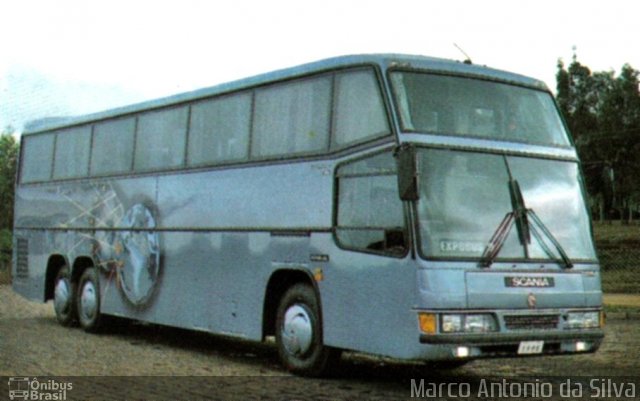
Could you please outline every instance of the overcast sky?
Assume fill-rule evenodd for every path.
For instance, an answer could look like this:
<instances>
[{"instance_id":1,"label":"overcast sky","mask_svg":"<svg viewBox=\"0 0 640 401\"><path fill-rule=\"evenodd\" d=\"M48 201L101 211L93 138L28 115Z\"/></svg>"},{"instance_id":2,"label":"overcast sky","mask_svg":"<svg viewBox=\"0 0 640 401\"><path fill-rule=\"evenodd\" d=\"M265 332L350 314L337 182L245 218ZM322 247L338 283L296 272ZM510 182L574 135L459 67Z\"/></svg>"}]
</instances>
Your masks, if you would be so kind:
<instances>
[{"instance_id":1,"label":"overcast sky","mask_svg":"<svg viewBox=\"0 0 640 401\"><path fill-rule=\"evenodd\" d=\"M388 52L418 54L453 59L465 58L453 44L458 44L476 63L536 77L555 90L556 62L560 58L569 64L575 45L579 61L596 71L620 69L625 62L640 70L640 2L629 0L590 1L586 0L454 0L440 1L421 0L368 1L334 0L312 1L295 0L127 1L13 0L0 3L0 129L9 124L19 128L28 120L52 116L83 114L212 85L276 69L343 54Z\"/></svg>"}]
</instances>

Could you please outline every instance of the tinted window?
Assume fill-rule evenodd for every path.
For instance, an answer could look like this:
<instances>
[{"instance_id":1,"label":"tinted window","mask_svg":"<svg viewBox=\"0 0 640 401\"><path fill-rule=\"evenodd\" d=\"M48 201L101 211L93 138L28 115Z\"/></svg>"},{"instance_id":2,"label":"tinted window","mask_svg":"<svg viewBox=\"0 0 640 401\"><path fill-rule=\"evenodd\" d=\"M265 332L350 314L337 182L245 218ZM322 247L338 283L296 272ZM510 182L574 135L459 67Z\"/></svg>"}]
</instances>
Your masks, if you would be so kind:
<instances>
[{"instance_id":1,"label":"tinted window","mask_svg":"<svg viewBox=\"0 0 640 401\"><path fill-rule=\"evenodd\" d=\"M339 193L336 231L339 242L345 247L374 252L381 252L395 254L403 254L406 248L403 211L403 206L398 194L397 177L395 173L395 163L390 152L370 158L345 165L338 170Z\"/></svg>"},{"instance_id":2,"label":"tinted window","mask_svg":"<svg viewBox=\"0 0 640 401\"><path fill-rule=\"evenodd\" d=\"M253 128L252 156L264 157L314 152L328 149L330 113L331 80L328 76L314 79L276 85L256 92Z\"/></svg>"},{"instance_id":3,"label":"tinted window","mask_svg":"<svg viewBox=\"0 0 640 401\"><path fill-rule=\"evenodd\" d=\"M574 162L549 160L448 150L422 149L418 151L419 176L421 193L417 206L422 251L427 257L450 258L481 258L493 238L499 234L505 234L505 239L496 260L524 259L528 254L531 259L559 259L559 254L550 239L552 235L561 245L570 258L592 261L595 257L590 235L588 214L582 193L578 164ZM522 206L530 210L527 214L527 223L519 228L514 217L509 231L508 217L517 207L510 186L510 179L517 183L522 192ZM525 234L529 234L531 241L520 241L521 227ZM530 213L535 213L544 227L537 223Z\"/></svg>"},{"instance_id":4,"label":"tinted window","mask_svg":"<svg viewBox=\"0 0 640 401\"><path fill-rule=\"evenodd\" d=\"M45 135L25 136L22 140L22 165L21 176L22 182L32 182L49 180L51 177L51 171L53 158L54 138L54 134L43 134Z\"/></svg>"},{"instance_id":5,"label":"tinted window","mask_svg":"<svg viewBox=\"0 0 640 401\"><path fill-rule=\"evenodd\" d=\"M437 75L422 73L403 73L397 72L390 75L404 131L487 138L550 145L568 146L570 143L550 93L544 91L496 82L461 77Z\"/></svg>"},{"instance_id":6,"label":"tinted window","mask_svg":"<svg viewBox=\"0 0 640 401\"><path fill-rule=\"evenodd\" d=\"M251 94L241 94L199 103L192 106L191 115L188 152L189 164L195 165L237 160L247 158L250 124Z\"/></svg>"},{"instance_id":7,"label":"tinted window","mask_svg":"<svg viewBox=\"0 0 640 401\"><path fill-rule=\"evenodd\" d=\"M91 175L98 175L123 173L131 170L132 164L135 122L134 118L104 122L96 125L94 129L94 135L92 148L91 167Z\"/></svg>"},{"instance_id":8,"label":"tinted window","mask_svg":"<svg viewBox=\"0 0 640 401\"><path fill-rule=\"evenodd\" d=\"M503 156L465 152L429 149L420 151L418 163L420 170L418 174L421 193L418 208L422 245L424 254L436 257L478 257L482 254L491 237L506 215L512 208L508 187L509 178ZM516 230L512 230L502 250L501 256L521 258L525 252L519 244Z\"/></svg>"},{"instance_id":9,"label":"tinted window","mask_svg":"<svg viewBox=\"0 0 640 401\"><path fill-rule=\"evenodd\" d=\"M187 116L188 112L187 107L180 107L142 114L139 118L135 152L135 170L165 169L178 167L184 165L184 158L186 139Z\"/></svg>"},{"instance_id":10,"label":"tinted window","mask_svg":"<svg viewBox=\"0 0 640 401\"><path fill-rule=\"evenodd\" d=\"M357 71L336 76L336 101L335 134L334 145L341 146L348 145L384 135L390 132L383 102L375 76L372 71Z\"/></svg>"},{"instance_id":11,"label":"tinted window","mask_svg":"<svg viewBox=\"0 0 640 401\"><path fill-rule=\"evenodd\" d=\"M53 179L75 178L87 176L89 164L89 151L91 139L91 126L82 127L65 130L58 132L56 141L55 152L54 170Z\"/></svg>"},{"instance_id":12,"label":"tinted window","mask_svg":"<svg viewBox=\"0 0 640 401\"><path fill-rule=\"evenodd\" d=\"M579 167L577 163L518 157L509 157L509 163L514 177L520 184L526 206L534 211L546 227L561 244L570 257L578 259L595 259L595 254L592 243L588 210L584 200ZM531 246L530 250L532 257L546 257L545 253L538 247Z\"/></svg>"}]
</instances>

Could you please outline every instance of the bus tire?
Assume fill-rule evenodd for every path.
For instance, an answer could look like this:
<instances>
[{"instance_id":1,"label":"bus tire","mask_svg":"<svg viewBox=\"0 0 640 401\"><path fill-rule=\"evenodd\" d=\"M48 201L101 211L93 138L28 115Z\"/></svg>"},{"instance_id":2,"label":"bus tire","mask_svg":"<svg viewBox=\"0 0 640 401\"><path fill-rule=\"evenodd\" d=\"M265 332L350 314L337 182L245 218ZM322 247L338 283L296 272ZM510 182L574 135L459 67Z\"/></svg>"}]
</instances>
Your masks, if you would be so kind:
<instances>
[{"instance_id":1,"label":"bus tire","mask_svg":"<svg viewBox=\"0 0 640 401\"><path fill-rule=\"evenodd\" d=\"M98 274L95 268L89 266L82 274L78 283L77 300L77 311L79 324L86 332L96 332L100 328L101 320L100 303L101 303L99 279Z\"/></svg>"},{"instance_id":2,"label":"bus tire","mask_svg":"<svg viewBox=\"0 0 640 401\"><path fill-rule=\"evenodd\" d=\"M284 366L293 373L306 376L321 376L327 373L328 368L339 359L340 354L339 350L324 346L322 338L322 324L320 318L320 310L317 297L312 287L306 284L296 284L286 291L279 304L276 317L276 340L279 356Z\"/></svg>"},{"instance_id":3,"label":"bus tire","mask_svg":"<svg viewBox=\"0 0 640 401\"><path fill-rule=\"evenodd\" d=\"M54 280L54 309L57 321L64 326L73 326L77 321L76 294L76 284L72 281L70 272L68 267L65 265L60 268Z\"/></svg>"}]
</instances>

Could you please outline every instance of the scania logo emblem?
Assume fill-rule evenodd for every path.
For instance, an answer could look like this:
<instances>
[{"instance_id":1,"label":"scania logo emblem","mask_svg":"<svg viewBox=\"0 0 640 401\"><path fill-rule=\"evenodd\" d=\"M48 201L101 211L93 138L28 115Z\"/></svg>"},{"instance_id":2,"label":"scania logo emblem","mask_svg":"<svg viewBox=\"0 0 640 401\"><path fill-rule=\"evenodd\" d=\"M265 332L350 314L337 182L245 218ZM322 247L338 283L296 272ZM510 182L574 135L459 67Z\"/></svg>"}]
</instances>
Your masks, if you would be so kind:
<instances>
[{"instance_id":1,"label":"scania logo emblem","mask_svg":"<svg viewBox=\"0 0 640 401\"><path fill-rule=\"evenodd\" d=\"M530 293L527 298L527 303L529 308L531 309L535 309L537 304L537 300L535 295L532 293Z\"/></svg>"},{"instance_id":2,"label":"scania logo emblem","mask_svg":"<svg viewBox=\"0 0 640 401\"><path fill-rule=\"evenodd\" d=\"M504 278L506 287L531 288L546 288L555 286L555 281L553 277L525 276L508 276Z\"/></svg>"}]
</instances>

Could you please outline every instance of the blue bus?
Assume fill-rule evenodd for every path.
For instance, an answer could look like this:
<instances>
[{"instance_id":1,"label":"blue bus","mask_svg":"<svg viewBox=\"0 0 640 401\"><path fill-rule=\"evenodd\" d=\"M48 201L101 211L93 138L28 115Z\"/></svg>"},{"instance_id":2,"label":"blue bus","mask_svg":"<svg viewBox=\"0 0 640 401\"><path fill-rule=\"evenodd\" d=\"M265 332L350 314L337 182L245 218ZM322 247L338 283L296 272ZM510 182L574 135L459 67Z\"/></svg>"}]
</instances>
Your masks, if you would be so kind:
<instances>
[{"instance_id":1,"label":"blue bus","mask_svg":"<svg viewBox=\"0 0 640 401\"><path fill-rule=\"evenodd\" d=\"M602 293L579 159L550 91L541 81L489 68L427 57L389 54L342 56L188 93L37 127L23 134L16 190L13 289L31 300L52 301L58 322L95 332L109 315L260 341L274 338L284 367L300 375L325 374L345 350L406 359L461 364L477 358L595 352L603 338Z\"/></svg>"}]
</instances>

